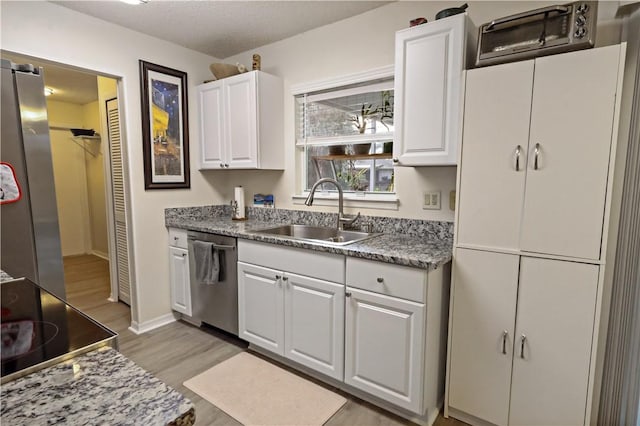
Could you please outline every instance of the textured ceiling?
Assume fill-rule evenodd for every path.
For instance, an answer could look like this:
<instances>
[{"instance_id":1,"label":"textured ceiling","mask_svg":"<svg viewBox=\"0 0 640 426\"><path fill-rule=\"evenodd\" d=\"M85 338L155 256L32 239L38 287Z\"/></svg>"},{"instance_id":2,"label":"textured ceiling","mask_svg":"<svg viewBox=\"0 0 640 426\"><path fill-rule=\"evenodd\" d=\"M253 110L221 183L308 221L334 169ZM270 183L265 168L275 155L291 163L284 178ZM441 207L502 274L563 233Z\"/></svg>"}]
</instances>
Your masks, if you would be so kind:
<instances>
[{"instance_id":1,"label":"textured ceiling","mask_svg":"<svg viewBox=\"0 0 640 426\"><path fill-rule=\"evenodd\" d=\"M133 6L119 1L51 1L57 4L94 17L189 48L221 59L283 39L325 25L353 16L389 3L389 1L213 1L209 0L191 1L176 1L150 0L147 4Z\"/></svg>"}]
</instances>

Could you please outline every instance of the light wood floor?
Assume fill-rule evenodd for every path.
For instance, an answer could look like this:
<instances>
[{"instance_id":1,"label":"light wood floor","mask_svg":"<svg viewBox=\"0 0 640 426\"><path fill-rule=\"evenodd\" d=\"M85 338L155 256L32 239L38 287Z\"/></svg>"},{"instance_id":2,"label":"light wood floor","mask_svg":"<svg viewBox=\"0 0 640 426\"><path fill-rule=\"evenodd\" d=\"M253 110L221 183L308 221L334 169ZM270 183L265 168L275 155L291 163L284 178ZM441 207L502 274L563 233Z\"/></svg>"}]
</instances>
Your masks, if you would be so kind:
<instances>
[{"instance_id":1,"label":"light wood floor","mask_svg":"<svg viewBox=\"0 0 640 426\"><path fill-rule=\"evenodd\" d=\"M118 333L119 349L124 355L190 399L196 406L196 425L241 425L237 421L182 385L184 381L245 350L248 345L243 341L213 329L197 328L180 321L162 327L141 335L136 335L128 330L130 323L130 309L126 304L107 301L110 293L108 262L95 256L84 255L64 258L64 265L67 295L69 303ZM359 399L311 379L315 382L342 394L348 401L325 425L330 426L340 426L375 425L379 426L412 425L408 421ZM439 416L435 424L439 426L460 426L465 424L452 418L448 419Z\"/></svg>"}]
</instances>

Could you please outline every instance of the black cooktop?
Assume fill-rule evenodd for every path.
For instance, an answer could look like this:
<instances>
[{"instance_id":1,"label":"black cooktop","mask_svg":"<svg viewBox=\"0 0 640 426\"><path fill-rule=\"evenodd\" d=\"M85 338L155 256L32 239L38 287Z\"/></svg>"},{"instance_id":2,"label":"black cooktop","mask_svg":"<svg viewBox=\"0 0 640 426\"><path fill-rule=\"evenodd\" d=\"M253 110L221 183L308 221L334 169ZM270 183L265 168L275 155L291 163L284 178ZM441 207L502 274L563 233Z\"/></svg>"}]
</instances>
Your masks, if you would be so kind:
<instances>
[{"instance_id":1,"label":"black cooktop","mask_svg":"<svg viewBox=\"0 0 640 426\"><path fill-rule=\"evenodd\" d=\"M1 283L1 366L2 383L70 358L76 355L107 345L115 346L116 334L93 320L55 296L25 278Z\"/></svg>"}]
</instances>

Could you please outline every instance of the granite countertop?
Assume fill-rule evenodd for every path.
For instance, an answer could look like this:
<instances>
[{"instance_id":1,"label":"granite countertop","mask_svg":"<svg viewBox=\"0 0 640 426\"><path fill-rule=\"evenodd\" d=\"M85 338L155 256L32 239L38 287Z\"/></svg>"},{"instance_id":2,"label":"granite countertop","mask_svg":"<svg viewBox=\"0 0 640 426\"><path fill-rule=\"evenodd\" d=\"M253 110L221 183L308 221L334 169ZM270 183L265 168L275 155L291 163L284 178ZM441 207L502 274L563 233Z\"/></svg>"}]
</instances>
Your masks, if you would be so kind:
<instances>
[{"instance_id":1,"label":"granite countertop","mask_svg":"<svg viewBox=\"0 0 640 426\"><path fill-rule=\"evenodd\" d=\"M192 425L195 421L195 409L189 400L113 349L102 348L1 385L1 419L3 424L46 425L52 424L113 425Z\"/></svg>"},{"instance_id":2,"label":"granite countertop","mask_svg":"<svg viewBox=\"0 0 640 426\"><path fill-rule=\"evenodd\" d=\"M4 271L2 270L0 270L0 282L9 281L9 280L13 280L14 278Z\"/></svg>"},{"instance_id":3,"label":"granite countertop","mask_svg":"<svg viewBox=\"0 0 640 426\"><path fill-rule=\"evenodd\" d=\"M165 226L170 227L212 233L252 240L339 254L390 263L427 269L436 268L450 261L452 257L453 240L449 232L442 232L442 238L436 233L428 237L398 233L383 233L378 236L343 246L337 246L330 243L313 243L281 236L258 234L251 231L292 223L301 223L294 220L268 220L250 219L246 221L233 221L227 216L209 216L204 218L191 215L167 214L165 218Z\"/></svg>"}]
</instances>

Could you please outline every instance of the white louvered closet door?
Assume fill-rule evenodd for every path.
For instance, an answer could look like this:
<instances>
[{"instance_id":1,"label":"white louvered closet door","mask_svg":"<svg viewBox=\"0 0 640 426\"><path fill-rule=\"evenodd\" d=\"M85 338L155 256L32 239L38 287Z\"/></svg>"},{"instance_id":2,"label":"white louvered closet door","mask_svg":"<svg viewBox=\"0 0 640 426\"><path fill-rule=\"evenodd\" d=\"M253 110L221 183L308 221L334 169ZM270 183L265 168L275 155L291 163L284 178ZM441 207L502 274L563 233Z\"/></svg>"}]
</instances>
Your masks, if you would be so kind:
<instances>
[{"instance_id":1,"label":"white louvered closet door","mask_svg":"<svg viewBox=\"0 0 640 426\"><path fill-rule=\"evenodd\" d=\"M119 114L117 98L107 101L107 121L108 123L113 199L115 226L117 274L118 290L118 299L130 305L130 290L129 267L126 218L123 167Z\"/></svg>"}]
</instances>

